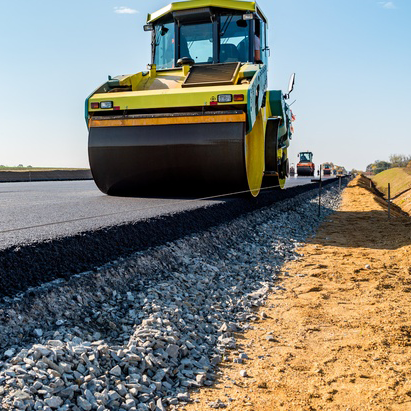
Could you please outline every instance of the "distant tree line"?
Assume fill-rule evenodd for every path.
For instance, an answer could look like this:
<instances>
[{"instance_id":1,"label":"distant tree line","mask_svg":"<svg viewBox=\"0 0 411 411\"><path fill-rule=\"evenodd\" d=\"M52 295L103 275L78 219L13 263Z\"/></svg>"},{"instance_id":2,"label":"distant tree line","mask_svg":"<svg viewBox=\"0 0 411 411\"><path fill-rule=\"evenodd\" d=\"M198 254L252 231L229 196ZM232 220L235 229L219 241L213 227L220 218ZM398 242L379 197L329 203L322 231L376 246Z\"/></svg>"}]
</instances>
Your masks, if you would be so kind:
<instances>
[{"instance_id":1,"label":"distant tree line","mask_svg":"<svg viewBox=\"0 0 411 411\"><path fill-rule=\"evenodd\" d=\"M411 167L411 155L395 154L391 154L388 161L384 161L378 160L373 163L369 164L366 169L367 172L371 172L377 174L385 170L392 168L401 167L399 168Z\"/></svg>"},{"instance_id":2,"label":"distant tree line","mask_svg":"<svg viewBox=\"0 0 411 411\"><path fill-rule=\"evenodd\" d=\"M23 164L19 164L16 166L12 166L12 167L5 165L0 165L0 168L24 168L24 165ZM30 165L26 166L26 168L33 168L31 167L33 166Z\"/></svg>"}]
</instances>

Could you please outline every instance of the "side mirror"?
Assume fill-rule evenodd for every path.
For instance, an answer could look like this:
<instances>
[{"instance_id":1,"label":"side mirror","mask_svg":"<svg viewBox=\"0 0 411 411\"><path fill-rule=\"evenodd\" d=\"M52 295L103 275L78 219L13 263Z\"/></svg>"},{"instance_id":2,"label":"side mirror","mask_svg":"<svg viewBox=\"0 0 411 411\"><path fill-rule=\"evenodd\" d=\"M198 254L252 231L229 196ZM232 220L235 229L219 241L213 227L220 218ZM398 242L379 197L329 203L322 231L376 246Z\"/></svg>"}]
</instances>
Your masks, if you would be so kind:
<instances>
[{"instance_id":1,"label":"side mirror","mask_svg":"<svg viewBox=\"0 0 411 411\"><path fill-rule=\"evenodd\" d=\"M154 31L154 26L151 24L147 24L143 26L144 31Z\"/></svg>"},{"instance_id":2,"label":"side mirror","mask_svg":"<svg viewBox=\"0 0 411 411\"><path fill-rule=\"evenodd\" d=\"M290 78L288 90L288 94L289 94L293 91L295 82L295 73L293 73Z\"/></svg>"},{"instance_id":3,"label":"side mirror","mask_svg":"<svg viewBox=\"0 0 411 411\"><path fill-rule=\"evenodd\" d=\"M285 99L289 99L290 95L294 88L295 80L295 73L293 73L290 78L289 82L288 91L284 96Z\"/></svg>"}]
</instances>

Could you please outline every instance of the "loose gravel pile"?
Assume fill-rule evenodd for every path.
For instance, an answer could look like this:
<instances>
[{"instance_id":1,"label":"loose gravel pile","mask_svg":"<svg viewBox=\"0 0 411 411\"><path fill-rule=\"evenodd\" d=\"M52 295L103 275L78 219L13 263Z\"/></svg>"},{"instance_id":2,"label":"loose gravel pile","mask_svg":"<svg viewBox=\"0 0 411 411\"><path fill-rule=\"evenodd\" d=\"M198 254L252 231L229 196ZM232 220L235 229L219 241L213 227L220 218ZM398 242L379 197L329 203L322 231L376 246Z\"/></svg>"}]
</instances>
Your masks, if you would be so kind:
<instances>
[{"instance_id":1,"label":"loose gravel pile","mask_svg":"<svg viewBox=\"0 0 411 411\"><path fill-rule=\"evenodd\" d=\"M3 410L121 410L160 411L178 408L190 401L188 389L212 385L227 350L237 348L234 333L247 329L257 317L255 307L264 305L268 292L275 292L277 276L284 262L298 258L295 248L315 231L320 221L318 217L318 198L310 192L240 218L231 223L136 255L126 260L119 260L96 271L74 276L67 281L59 280L28 292L8 302L0 311L0 402ZM322 196L322 219L339 206L339 190L330 187Z\"/></svg>"}]
</instances>

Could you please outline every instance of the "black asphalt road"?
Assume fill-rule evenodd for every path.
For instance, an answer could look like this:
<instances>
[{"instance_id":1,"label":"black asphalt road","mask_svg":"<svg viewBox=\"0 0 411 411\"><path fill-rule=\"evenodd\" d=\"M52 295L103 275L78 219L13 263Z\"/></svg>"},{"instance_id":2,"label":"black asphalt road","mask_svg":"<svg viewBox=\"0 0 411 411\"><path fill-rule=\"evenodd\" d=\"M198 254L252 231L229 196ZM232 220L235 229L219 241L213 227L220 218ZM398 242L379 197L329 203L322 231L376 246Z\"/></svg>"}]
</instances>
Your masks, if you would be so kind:
<instances>
[{"instance_id":1,"label":"black asphalt road","mask_svg":"<svg viewBox=\"0 0 411 411\"><path fill-rule=\"evenodd\" d=\"M48 182L14 183L0 184L0 250L18 245L44 241L61 237L65 237L80 233L137 221L163 215L168 215L230 201L229 197L222 199L207 200L159 198L128 198L112 197L102 194L96 187L93 181L52 181ZM305 177L288 178L287 187L310 183L312 179Z\"/></svg>"},{"instance_id":2,"label":"black asphalt road","mask_svg":"<svg viewBox=\"0 0 411 411\"><path fill-rule=\"evenodd\" d=\"M0 297L12 296L29 288L59 278L68 278L72 275L93 269L117 259L148 248L161 245L234 219L244 214L316 188L319 184L311 183L311 178L290 178L286 190L265 190L255 199L248 195L211 199L153 198L127 198L111 197L101 194L92 181L9 183L0 183Z\"/></svg>"}]
</instances>

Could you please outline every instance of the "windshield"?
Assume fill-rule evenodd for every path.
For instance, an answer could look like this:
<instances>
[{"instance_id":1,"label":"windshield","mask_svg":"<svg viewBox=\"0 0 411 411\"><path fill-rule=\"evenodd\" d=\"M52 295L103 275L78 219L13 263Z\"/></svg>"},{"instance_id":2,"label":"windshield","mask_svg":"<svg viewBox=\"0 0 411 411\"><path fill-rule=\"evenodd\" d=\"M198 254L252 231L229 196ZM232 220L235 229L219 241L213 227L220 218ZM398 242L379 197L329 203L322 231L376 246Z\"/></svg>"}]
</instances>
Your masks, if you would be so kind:
<instances>
[{"instance_id":1,"label":"windshield","mask_svg":"<svg viewBox=\"0 0 411 411\"><path fill-rule=\"evenodd\" d=\"M194 60L194 64L208 63L245 62L250 61L250 48L251 44L249 35L250 31L250 21L243 20L242 16L232 15L222 15L218 23L206 22L189 24L187 23L180 26L178 35L179 41L178 54L177 59L186 57ZM158 70L169 69L176 67L176 24L173 22L162 24L158 24L154 26L153 43L154 55L153 62L156 66ZM219 41L219 55L214 55L218 48L214 46L214 41ZM217 24L219 28L218 39L215 38L217 33Z\"/></svg>"},{"instance_id":2,"label":"windshield","mask_svg":"<svg viewBox=\"0 0 411 411\"><path fill-rule=\"evenodd\" d=\"M300 156L300 162L310 162L311 160L311 154L309 153L301 153Z\"/></svg>"},{"instance_id":3,"label":"windshield","mask_svg":"<svg viewBox=\"0 0 411 411\"><path fill-rule=\"evenodd\" d=\"M249 25L248 21L243 20L241 16L229 16L221 16L220 33L220 62L245 62L249 61Z\"/></svg>"},{"instance_id":4,"label":"windshield","mask_svg":"<svg viewBox=\"0 0 411 411\"><path fill-rule=\"evenodd\" d=\"M199 63L213 63L213 28L212 23L204 23L200 24L183 25L180 30L180 58L187 57L192 58L196 64Z\"/></svg>"},{"instance_id":5,"label":"windshield","mask_svg":"<svg viewBox=\"0 0 411 411\"><path fill-rule=\"evenodd\" d=\"M174 68L175 52L175 26L173 21L171 23L160 25L155 26L155 30L154 32L155 38L155 42L154 63L158 69Z\"/></svg>"}]
</instances>

